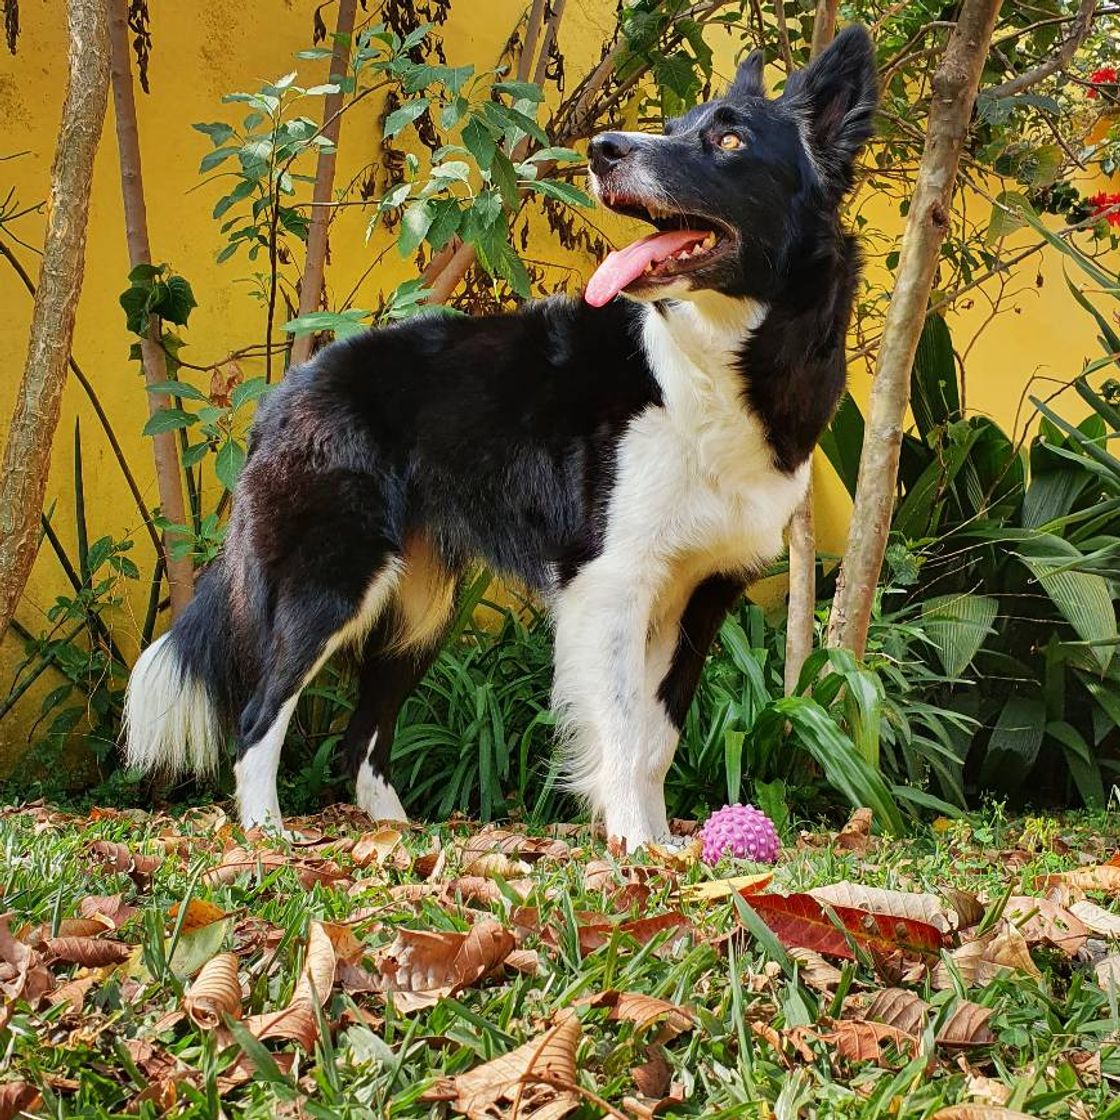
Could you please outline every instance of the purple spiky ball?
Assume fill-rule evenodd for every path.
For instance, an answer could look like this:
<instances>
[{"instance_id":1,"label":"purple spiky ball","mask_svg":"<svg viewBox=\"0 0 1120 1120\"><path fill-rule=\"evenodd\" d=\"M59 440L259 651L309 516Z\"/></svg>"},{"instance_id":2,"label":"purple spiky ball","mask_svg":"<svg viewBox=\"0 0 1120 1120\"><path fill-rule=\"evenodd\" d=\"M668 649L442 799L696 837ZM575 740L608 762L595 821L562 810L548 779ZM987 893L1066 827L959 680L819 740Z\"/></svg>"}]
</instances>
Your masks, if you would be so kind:
<instances>
[{"instance_id":1,"label":"purple spiky ball","mask_svg":"<svg viewBox=\"0 0 1120 1120\"><path fill-rule=\"evenodd\" d=\"M736 804L724 806L711 815L700 831L703 861L710 865L717 864L724 855L770 864L777 862L781 842L774 825L764 813L751 805Z\"/></svg>"}]
</instances>

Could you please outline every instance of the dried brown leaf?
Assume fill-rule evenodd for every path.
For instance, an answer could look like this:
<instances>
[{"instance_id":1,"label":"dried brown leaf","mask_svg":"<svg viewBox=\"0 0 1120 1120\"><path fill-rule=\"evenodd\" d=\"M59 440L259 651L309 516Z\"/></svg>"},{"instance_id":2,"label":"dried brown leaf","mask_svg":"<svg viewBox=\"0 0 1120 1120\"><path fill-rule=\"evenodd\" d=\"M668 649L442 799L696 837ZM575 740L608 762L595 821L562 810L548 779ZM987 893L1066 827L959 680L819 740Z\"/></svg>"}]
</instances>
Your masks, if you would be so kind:
<instances>
[{"instance_id":1,"label":"dried brown leaf","mask_svg":"<svg viewBox=\"0 0 1120 1120\"><path fill-rule=\"evenodd\" d=\"M681 891L682 897L691 902L720 900L737 893L747 897L765 889L773 879L773 872L762 873L708 880L682 886Z\"/></svg>"},{"instance_id":2,"label":"dried brown leaf","mask_svg":"<svg viewBox=\"0 0 1120 1120\"><path fill-rule=\"evenodd\" d=\"M306 955L303 970L288 1005L279 1011L253 1016L246 1020L246 1026L257 1039L275 1038L296 1041L303 1049L311 1051L319 1035L317 1008L326 1002L333 987L336 965L335 951L329 936L319 922L311 922Z\"/></svg>"},{"instance_id":3,"label":"dried brown leaf","mask_svg":"<svg viewBox=\"0 0 1120 1120\"><path fill-rule=\"evenodd\" d=\"M941 1109L932 1115L931 1120L1035 1120L1030 1115L1017 1111L994 1105L980 1104L960 1104Z\"/></svg>"},{"instance_id":4,"label":"dried brown leaf","mask_svg":"<svg viewBox=\"0 0 1120 1120\"><path fill-rule=\"evenodd\" d=\"M941 894L948 902L957 919L954 927L959 930L969 929L980 923L984 916L985 908L975 893L949 885L939 887Z\"/></svg>"},{"instance_id":5,"label":"dried brown leaf","mask_svg":"<svg viewBox=\"0 0 1120 1120\"><path fill-rule=\"evenodd\" d=\"M1073 913L1049 899L1026 896L1012 896L1007 902L1002 916L1022 934L1028 945L1047 943L1071 956L1076 956L1091 932Z\"/></svg>"},{"instance_id":6,"label":"dried brown leaf","mask_svg":"<svg viewBox=\"0 0 1120 1120\"><path fill-rule=\"evenodd\" d=\"M947 1048L964 1048L982 1045L989 1045L995 1041L995 1036L988 1025L994 1010L969 1001L961 1000L955 1006L936 1037L937 1043Z\"/></svg>"},{"instance_id":7,"label":"dried brown leaf","mask_svg":"<svg viewBox=\"0 0 1120 1120\"><path fill-rule=\"evenodd\" d=\"M793 947L788 950L788 955L799 963L799 978L812 988L824 993L831 994L839 984L842 977L841 971L829 962L820 954L813 950L802 947Z\"/></svg>"},{"instance_id":8,"label":"dried brown leaf","mask_svg":"<svg viewBox=\"0 0 1120 1120\"><path fill-rule=\"evenodd\" d=\"M88 850L97 862L107 871L129 875L139 890L145 890L149 884L152 875L163 862L163 858L158 856L134 853L123 843L105 840L92 842Z\"/></svg>"},{"instance_id":9,"label":"dried brown leaf","mask_svg":"<svg viewBox=\"0 0 1120 1120\"><path fill-rule=\"evenodd\" d=\"M844 827L836 836L836 847L845 850L849 850L859 854L865 853L871 845L871 832L873 821L873 811L868 808L858 808L852 813Z\"/></svg>"},{"instance_id":10,"label":"dried brown leaf","mask_svg":"<svg viewBox=\"0 0 1120 1120\"><path fill-rule=\"evenodd\" d=\"M516 1117L520 1120L560 1120L578 1107L582 1100L573 1087L577 1084L576 1054L582 1035L579 1019L569 1016L543 1034L503 1056L483 1064L464 1074L437 1082L421 1099L444 1101L472 1120L491 1120L498 1116Z\"/></svg>"},{"instance_id":11,"label":"dried brown leaf","mask_svg":"<svg viewBox=\"0 0 1120 1120\"><path fill-rule=\"evenodd\" d=\"M1088 900L1083 900L1072 904L1068 909L1087 929L1100 936L1112 939L1120 939L1120 916Z\"/></svg>"},{"instance_id":12,"label":"dried brown leaf","mask_svg":"<svg viewBox=\"0 0 1120 1120\"><path fill-rule=\"evenodd\" d=\"M1120 953L1114 953L1105 957L1096 963L1094 970L1099 986L1106 991L1114 989L1120 993Z\"/></svg>"},{"instance_id":13,"label":"dried brown leaf","mask_svg":"<svg viewBox=\"0 0 1120 1120\"><path fill-rule=\"evenodd\" d=\"M84 967L98 968L122 963L129 958L132 952L131 947L123 943L85 936L71 936L47 939L44 943L44 953L49 963L58 962L76 963Z\"/></svg>"},{"instance_id":14,"label":"dried brown leaf","mask_svg":"<svg viewBox=\"0 0 1120 1120\"><path fill-rule=\"evenodd\" d=\"M79 914L84 918L102 920L108 923L111 929L119 929L129 921L137 912L137 908L124 902L120 893L112 895L92 895L82 899L79 905Z\"/></svg>"},{"instance_id":15,"label":"dried brown leaf","mask_svg":"<svg viewBox=\"0 0 1120 1120\"><path fill-rule=\"evenodd\" d=\"M40 1092L35 1086L25 1081L18 1080L0 1084L0 1120L13 1120L25 1113L38 1108L42 1100Z\"/></svg>"},{"instance_id":16,"label":"dried brown leaf","mask_svg":"<svg viewBox=\"0 0 1120 1120\"><path fill-rule=\"evenodd\" d=\"M865 1019L882 1023L896 1028L910 1035L919 1036L925 1028L931 1006L914 993L900 988L888 988L879 991L861 1016Z\"/></svg>"},{"instance_id":17,"label":"dried brown leaf","mask_svg":"<svg viewBox=\"0 0 1120 1120\"><path fill-rule=\"evenodd\" d=\"M641 993L620 991L611 989L581 1000L593 1007L606 1007L610 1008L608 1021L624 1021L633 1023L638 1031L642 1031L658 1021L663 1021L663 1033L661 1042L693 1028L695 1019L691 1011L677 1004Z\"/></svg>"},{"instance_id":18,"label":"dried brown leaf","mask_svg":"<svg viewBox=\"0 0 1120 1120\"><path fill-rule=\"evenodd\" d=\"M362 868L372 865L380 867L401 843L402 835L398 830L390 828L381 828L375 832L363 834L355 843L350 854L355 865Z\"/></svg>"},{"instance_id":19,"label":"dried brown leaf","mask_svg":"<svg viewBox=\"0 0 1120 1120\"><path fill-rule=\"evenodd\" d=\"M842 906L924 923L945 931L951 927L940 900L935 894L904 892L871 887L845 880L829 885L812 889L807 892L819 902L834 906Z\"/></svg>"},{"instance_id":20,"label":"dried brown leaf","mask_svg":"<svg viewBox=\"0 0 1120 1120\"><path fill-rule=\"evenodd\" d=\"M1034 884L1036 889L1048 891L1056 887L1068 889L1074 895L1085 893L1104 893L1114 897L1120 896L1120 865L1110 862L1040 877Z\"/></svg>"},{"instance_id":21,"label":"dried brown leaf","mask_svg":"<svg viewBox=\"0 0 1120 1120\"><path fill-rule=\"evenodd\" d=\"M919 1039L895 1027L882 1023L859 1019L846 1019L835 1022L831 1030L817 1033L816 1037L826 1044L835 1048L840 1057L850 1061L869 1061L878 1064L882 1062L884 1049L892 1048L905 1057L916 1056L919 1048Z\"/></svg>"},{"instance_id":22,"label":"dried brown leaf","mask_svg":"<svg viewBox=\"0 0 1120 1120\"><path fill-rule=\"evenodd\" d=\"M224 1016L240 1019L242 1015L242 994L238 976L238 960L235 954L227 952L218 955L206 963L184 997L183 1008L190 1019L200 1028L210 1030L222 1025Z\"/></svg>"}]
</instances>

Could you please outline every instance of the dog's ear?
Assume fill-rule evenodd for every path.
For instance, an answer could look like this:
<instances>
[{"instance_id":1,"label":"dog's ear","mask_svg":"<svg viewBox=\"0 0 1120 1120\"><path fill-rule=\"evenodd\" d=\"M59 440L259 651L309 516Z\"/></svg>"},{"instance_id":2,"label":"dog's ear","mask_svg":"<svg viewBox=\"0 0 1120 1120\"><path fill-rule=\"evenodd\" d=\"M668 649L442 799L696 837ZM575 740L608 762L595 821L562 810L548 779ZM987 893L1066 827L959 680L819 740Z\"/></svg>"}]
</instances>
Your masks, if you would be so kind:
<instances>
[{"instance_id":1,"label":"dog's ear","mask_svg":"<svg viewBox=\"0 0 1120 1120\"><path fill-rule=\"evenodd\" d=\"M878 100L874 47L871 39L864 27L853 25L843 30L826 50L805 69L794 74L788 82L783 98L805 121L815 160L825 179L826 190L837 198L851 185L854 160L873 130L873 116Z\"/></svg>"},{"instance_id":2,"label":"dog's ear","mask_svg":"<svg viewBox=\"0 0 1120 1120\"><path fill-rule=\"evenodd\" d=\"M765 97L765 89L763 80L764 54L762 50L753 50L739 66L734 80L726 95L728 99L734 100L752 97Z\"/></svg>"}]
</instances>

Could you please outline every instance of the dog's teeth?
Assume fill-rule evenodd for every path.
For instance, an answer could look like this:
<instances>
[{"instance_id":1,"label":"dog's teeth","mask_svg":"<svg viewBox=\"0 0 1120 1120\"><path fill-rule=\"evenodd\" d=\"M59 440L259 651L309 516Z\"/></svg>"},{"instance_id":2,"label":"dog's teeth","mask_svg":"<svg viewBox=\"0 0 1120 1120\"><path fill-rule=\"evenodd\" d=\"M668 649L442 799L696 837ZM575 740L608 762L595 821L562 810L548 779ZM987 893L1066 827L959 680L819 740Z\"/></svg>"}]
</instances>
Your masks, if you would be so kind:
<instances>
[{"instance_id":1,"label":"dog's teeth","mask_svg":"<svg viewBox=\"0 0 1120 1120\"><path fill-rule=\"evenodd\" d=\"M705 238L702 244L705 248L709 249L715 246L716 242L716 237L714 233L709 233Z\"/></svg>"}]
</instances>

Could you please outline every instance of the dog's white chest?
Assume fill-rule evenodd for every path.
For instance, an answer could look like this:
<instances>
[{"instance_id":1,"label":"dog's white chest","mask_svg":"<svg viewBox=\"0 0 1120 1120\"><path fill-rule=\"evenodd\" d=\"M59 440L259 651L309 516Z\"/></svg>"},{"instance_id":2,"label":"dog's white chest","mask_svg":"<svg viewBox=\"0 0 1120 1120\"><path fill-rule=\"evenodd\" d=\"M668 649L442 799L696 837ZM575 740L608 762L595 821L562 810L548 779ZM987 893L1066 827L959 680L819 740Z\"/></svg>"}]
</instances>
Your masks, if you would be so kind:
<instances>
[{"instance_id":1,"label":"dog's white chest","mask_svg":"<svg viewBox=\"0 0 1120 1120\"><path fill-rule=\"evenodd\" d=\"M688 307L674 310L666 320L651 308L643 334L647 353L665 400L634 419L620 445L607 542L629 550L635 562L669 568L675 576L696 580L718 571L743 571L767 562L782 550L782 532L807 483L808 464L791 475L777 469L760 419L751 412L744 397L742 377L736 365L736 351L748 330L758 325L766 309L731 307L726 328Z\"/></svg>"}]
</instances>

